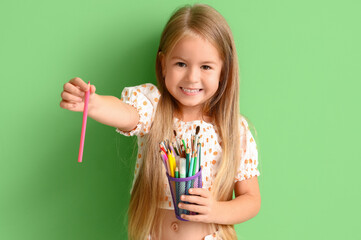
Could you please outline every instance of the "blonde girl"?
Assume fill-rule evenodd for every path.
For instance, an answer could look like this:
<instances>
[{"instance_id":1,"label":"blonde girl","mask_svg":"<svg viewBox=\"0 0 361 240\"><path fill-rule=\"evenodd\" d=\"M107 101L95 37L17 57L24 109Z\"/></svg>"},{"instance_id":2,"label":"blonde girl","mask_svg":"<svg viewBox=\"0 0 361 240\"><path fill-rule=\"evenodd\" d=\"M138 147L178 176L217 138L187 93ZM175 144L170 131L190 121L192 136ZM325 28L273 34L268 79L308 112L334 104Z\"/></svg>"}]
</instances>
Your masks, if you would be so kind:
<instances>
[{"instance_id":1,"label":"blonde girl","mask_svg":"<svg viewBox=\"0 0 361 240\"><path fill-rule=\"evenodd\" d=\"M258 155L256 145L245 118L239 113L239 80L237 56L232 33L225 19L214 9L208 5L197 4L180 8L171 16L162 33L156 59L156 68L157 86L150 84L124 88L120 101L117 97L96 95L94 85L89 86L91 91L88 113L90 117L102 123L115 127L117 132L127 136L137 135L138 141L138 153L128 215L128 231L129 239L141 240L146 239L238 239L233 226L254 217L259 211L261 201L257 178L260 174L258 170ZM180 208L199 213L196 215L182 215L186 222L176 219L164 167L159 154L159 143L165 139L174 139L174 129L178 136L189 141L195 129L199 125L202 142L202 188L194 188L190 190L190 195L182 196L182 201L187 202L179 205ZM64 85L60 106L71 111L82 111L84 94L89 88L85 82L79 78L74 78Z\"/></svg>"}]
</instances>

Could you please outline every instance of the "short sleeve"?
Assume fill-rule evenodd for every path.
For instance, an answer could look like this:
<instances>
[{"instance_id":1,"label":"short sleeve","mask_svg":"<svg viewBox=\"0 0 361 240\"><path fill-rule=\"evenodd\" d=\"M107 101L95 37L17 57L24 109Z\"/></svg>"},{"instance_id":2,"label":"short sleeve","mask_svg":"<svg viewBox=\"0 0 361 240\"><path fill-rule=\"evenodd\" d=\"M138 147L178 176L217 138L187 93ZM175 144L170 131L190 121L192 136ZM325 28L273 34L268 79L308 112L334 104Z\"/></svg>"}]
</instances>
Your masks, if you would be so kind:
<instances>
[{"instance_id":1,"label":"short sleeve","mask_svg":"<svg viewBox=\"0 0 361 240\"><path fill-rule=\"evenodd\" d=\"M123 102L132 106L136 109L139 115L139 121L137 125L133 130L127 132L116 128L116 132L126 136L131 136L135 135L138 136L142 136L149 132L153 119L156 108L159 100L160 94L156 86L152 84L148 83L142 85L131 87L127 87L122 91L121 98Z\"/></svg>"},{"instance_id":2,"label":"short sleeve","mask_svg":"<svg viewBox=\"0 0 361 240\"><path fill-rule=\"evenodd\" d=\"M256 176L260 175L258 168L258 152L256 143L254 138L250 130L247 122L245 118L241 117L240 121L241 143L241 158L240 165L235 178L235 182L244 180Z\"/></svg>"}]
</instances>

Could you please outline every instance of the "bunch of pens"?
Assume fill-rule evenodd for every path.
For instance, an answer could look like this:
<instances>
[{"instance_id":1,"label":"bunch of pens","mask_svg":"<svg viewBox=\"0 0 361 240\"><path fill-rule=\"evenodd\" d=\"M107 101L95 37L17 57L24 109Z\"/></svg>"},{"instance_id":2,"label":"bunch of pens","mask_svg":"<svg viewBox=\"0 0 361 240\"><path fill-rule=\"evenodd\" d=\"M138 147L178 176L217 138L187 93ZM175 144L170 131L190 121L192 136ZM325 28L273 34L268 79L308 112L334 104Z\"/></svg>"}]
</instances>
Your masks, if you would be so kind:
<instances>
[{"instance_id":1,"label":"bunch of pens","mask_svg":"<svg viewBox=\"0 0 361 240\"><path fill-rule=\"evenodd\" d=\"M192 135L191 142L190 144L186 143L183 139L181 141L177 136L174 130L175 140L172 144L168 139L160 143L160 153L166 170L174 206L176 217L181 220L188 221L180 217L182 213L189 214L196 214L186 210L177 208L182 195L189 195L188 190L191 188L202 188L201 147L199 136L198 136L200 128L201 127L197 126L195 135Z\"/></svg>"}]
</instances>

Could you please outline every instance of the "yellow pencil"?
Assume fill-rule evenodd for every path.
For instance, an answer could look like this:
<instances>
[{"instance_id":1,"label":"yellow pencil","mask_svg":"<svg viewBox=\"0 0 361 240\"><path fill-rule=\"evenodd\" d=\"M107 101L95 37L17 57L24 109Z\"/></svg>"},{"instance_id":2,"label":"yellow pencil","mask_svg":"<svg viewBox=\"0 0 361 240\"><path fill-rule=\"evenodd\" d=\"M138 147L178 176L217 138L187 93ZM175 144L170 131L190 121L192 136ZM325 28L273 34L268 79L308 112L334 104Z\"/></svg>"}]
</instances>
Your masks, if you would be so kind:
<instances>
[{"instance_id":1,"label":"yellow pencil","mask_svg":"<svg viewBox=\"0 0 361 240\"><path fill-rule=\"evenodd\" d=\"M177 166L175 157L172 153L171 156L172 154L173 168L173 177L175 177L175 170Z\"/></svg>"},{"instance_id":2,"label":"yellow pencil","mask_svg":"<svg viewBox=\"0 0 361 240\"><path fill-rule=\"evenodd\" d=\"M168 157L170 168L170 173L171 177L174 177L174 170L173 159L172 155L168 149Z\"/></svg>"}]
</instances>

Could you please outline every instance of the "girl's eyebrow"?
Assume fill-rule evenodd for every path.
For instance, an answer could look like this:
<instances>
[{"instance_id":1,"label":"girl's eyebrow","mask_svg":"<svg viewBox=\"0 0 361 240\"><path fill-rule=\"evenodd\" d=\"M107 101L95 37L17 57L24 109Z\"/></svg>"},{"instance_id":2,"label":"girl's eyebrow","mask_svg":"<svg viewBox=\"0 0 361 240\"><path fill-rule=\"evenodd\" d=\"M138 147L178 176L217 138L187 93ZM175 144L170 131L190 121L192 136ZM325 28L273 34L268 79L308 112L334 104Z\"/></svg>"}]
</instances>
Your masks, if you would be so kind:
<instances>
[{"instance_id":1,"label":"girl's eyebrow","mask_svg":"<svg viewBox=\"0 0 361 240\"><path fill-rule=\"evenodd\" d=\"M200 63L203 64L215 64L216 66L217 63L213 61L208 60ZM171 60L175 59L179 59L179 60L187 62L186 61L188 60L186 60L181 57L177 56L173 56L171 59Z\"/></svg>"},{"instance_id":2,"label":"girl's eyebrow","mask_svg":"<svg viewBox=\"0 0 361 240\"><path fill-rule=\"evenodd\" d=\"M171 60L176 59L183 60L181 61L186 61L186 60L178 56L173 56L171 59Z\"/></svg>"}]
</instances>

